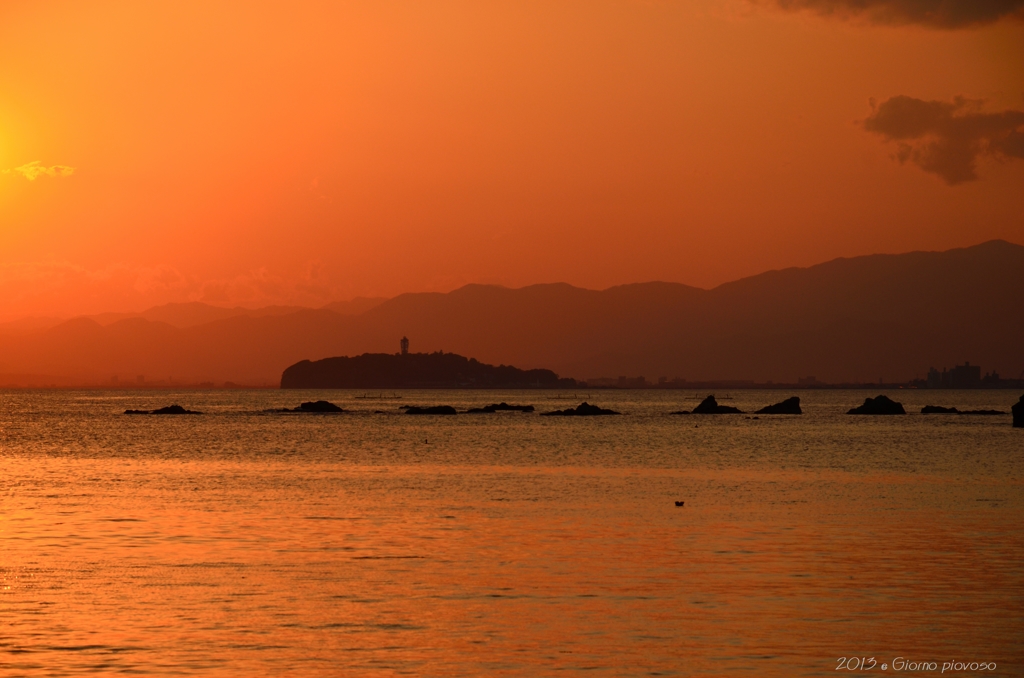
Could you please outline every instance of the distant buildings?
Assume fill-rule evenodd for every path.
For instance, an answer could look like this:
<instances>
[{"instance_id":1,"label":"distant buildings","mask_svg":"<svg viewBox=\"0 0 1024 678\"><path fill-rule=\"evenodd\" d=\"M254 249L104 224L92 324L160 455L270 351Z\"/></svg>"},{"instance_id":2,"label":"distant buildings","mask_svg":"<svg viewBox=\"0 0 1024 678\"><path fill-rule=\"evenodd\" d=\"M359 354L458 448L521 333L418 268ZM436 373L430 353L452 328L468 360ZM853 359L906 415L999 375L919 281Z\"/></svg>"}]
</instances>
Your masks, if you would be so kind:
<instances>
[{"instance_id":1,"label":"distant buildings","mask_svg":"<svg viewBox=\"0 0 1024 678\"><path fill-rule=\"evenodd\" d=\"M931 389L944 388L954 388L958 389L969 388L980 388L983 384L980 366L965 362L965 365L958 365L948 370L944 368L941 373L934 367L930 368L926 381L926 386ZM999 381L999 376L994 372L990 375L986 375L986 381Z\"/></svg>"}]
</instances>

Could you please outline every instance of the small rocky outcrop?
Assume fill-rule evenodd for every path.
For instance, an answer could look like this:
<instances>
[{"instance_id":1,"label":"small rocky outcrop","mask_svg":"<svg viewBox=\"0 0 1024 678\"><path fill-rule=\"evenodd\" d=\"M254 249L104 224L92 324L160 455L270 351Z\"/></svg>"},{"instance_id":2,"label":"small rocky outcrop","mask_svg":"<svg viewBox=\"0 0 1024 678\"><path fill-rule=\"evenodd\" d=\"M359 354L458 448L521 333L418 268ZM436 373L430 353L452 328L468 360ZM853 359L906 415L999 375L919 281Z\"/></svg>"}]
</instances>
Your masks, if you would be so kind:
<instances>
[{"instance_id":1,"label":"small rocky outcrop","mask_svg":"<svg viewBox=\"0 0 1024 678\"><path fill-rule=\"evenodd\" d=\"M689 413L683 411L672 413L675 414L742 414L743 412L737 408L728 406L719 405L714 395L709 395L696 407Z\"/></svg>"},{"instance_id":2,"label":"small rocky outcrop","mask_svg":"<svg viewBox=\"0 0 1024 678\"><path fill-rule=\"evenodd\" d=\"M304 402L294 408L285 408L266 410L267 412L278 413L303 413L318 414L341 413L346 412L342 408L330 402L321 400L313 402Z\"/></svg>"},{"instance_id":3,"label":"small rocky outcrop","mask_svg":"<svg viewBox=\"0 0 1024 678\"><path fill-rule=\"evenodd\" d=\"M880 395L874 398L866 398L864 404L858 407L849 410L847 414L858 415L902 415L906 414L905 410L902 404L892 400L884 395Z\"/></svg>"},{"instance_id":4,"label":"small rocky outcrop","mask_svg":"<svg viewBox=\"0 0 1024 678\"><path fill-rule=\"evenodd\" d=\"M313 402L304 402L299 406L288 411L296 412L313 413L340 413L345 411L342 408L328 401L321 400Z\"/></svg>"},{"instance_id":5,"label":"small rocky outcrop","mask_svg":"<svg viewBox=\"0 0 1024 678\"><path fill-rule=\"evenodd\" d=\"M800 397L792 397L778 403L766 406L755 412L755 414L788 414L797 415L802 414L802 410L800 406Z\"/></svg>"},{"instance_id":6,"label":"small rocky outcrop","mask_svg":"<svg viewBox=\"0 0 1024 678\"><path fill-rule=\"evenodd\" d=\"M457 411L453 406L441 405L439 406L430 406L426 407L410 406L404 407L405 411L405 414L414 415L456 415Z\"/></svg>"},{"instance_id":7,"label":"small rocky outcrop","mask_svg":"<svg viewBox=\"0 0 1024 678\"><path fill-rule=\"evenodd\" d=\"M608 409L604 409L584 402L575 408L570 408L563 410L558 410L550 412L542 413L541 416L590 416L613 415L618 415L621 413Z\"/></svg>"},{"instance_id":8,"label":"small rocky outcrop","mask_svg":"<svg viewBox=\"0 0 1024 678\"><path fill-rule=\"evenodd\" d=\"M1024 428L1024 395L1022 395L1017 403L1013 405L1011 409L1013 417L1013 427L1020 428Z\"/></svg>"},{"instance_id":9,"label":"small rocky outcrop","mask_svg":"<svg viewBox=\"0 0 1024 678\"><path fill-rule=\"evenodd\" d=\"M469 413L494 413L500 411L531 412L536 411L533 405L510 405L504 402L497 404L492 404L479 408L472 408L466 411Z\"/></svg>"},{"instance_id":10,"label":"small rocky outcrop","mask_svg":"<svg viewBox=\"0 0 1024 678\"><path fill-rule=\"evenodd\" d=\"M947 407L928 405L921 408L921 414L960 414L960 411L955 407Z\"/></svg>"},{"instance_id":11,"label":"small rocky outcrop","mask_svg":"<svg viewBox=\"0 0 1024 678\"><path fill-rule=\"evenodd\" d=\"M169 406L153 410L138 410L130 409L125 411L124 414L133 415L199 415L203 412L188 410L178 405Z\"/></svg>"},{"instance_id":12,"label":"small rocky outcrop","mask_svg":"<svg viewBox=\"0 0 1024 678\"><path fill-rule=\"evenodd\" d=\"M947 414L970 415L983 415L987 416L996 415L1004 415L1007 413L1002 411L989 409L960 411L955 407L947 407L928 405L921 409L921 414Z\"/></svg>"}]
</instances>

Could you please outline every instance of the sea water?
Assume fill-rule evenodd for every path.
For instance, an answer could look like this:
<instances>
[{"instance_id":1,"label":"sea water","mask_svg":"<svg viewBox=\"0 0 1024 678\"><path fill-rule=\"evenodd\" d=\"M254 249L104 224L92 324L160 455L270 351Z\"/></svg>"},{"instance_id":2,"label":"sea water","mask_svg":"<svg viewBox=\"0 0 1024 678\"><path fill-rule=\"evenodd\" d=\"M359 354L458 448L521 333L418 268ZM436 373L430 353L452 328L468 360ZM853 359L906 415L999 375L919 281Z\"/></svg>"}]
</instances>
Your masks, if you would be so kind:
<instances>
[{"instance_id":1,"label":"sea water","mask_svg":"<svg viewBox=\"0 0 1024 678\"><path fill-rule=\"evenodd\" d=\"M839 671L909 672L910 663L938 676L947 661L977 667L945 674L1024 674L1024 430L1011 428L1009 416L917 415L924 404L1007 411L1021 394L1007 391L889 391L911 414L886 418L844 414L875 391L719 392L720 402L747 411L800 394L803 416L680 416L704 395L688 391L409 391L368 394L344 391L1 391L0 401L0 674L14 676L105 674L252 676L831 675ZM534 405L543 412L585 401L622 412L622 417L566 418L517 413L405 416L399 406L449 404L461 410L494 402ZM315 399L329 399L352 413L312 416L265 412ZM125 416L123 410L173 404L203 411L203 416Z\"/></svg>"}]
</instances>

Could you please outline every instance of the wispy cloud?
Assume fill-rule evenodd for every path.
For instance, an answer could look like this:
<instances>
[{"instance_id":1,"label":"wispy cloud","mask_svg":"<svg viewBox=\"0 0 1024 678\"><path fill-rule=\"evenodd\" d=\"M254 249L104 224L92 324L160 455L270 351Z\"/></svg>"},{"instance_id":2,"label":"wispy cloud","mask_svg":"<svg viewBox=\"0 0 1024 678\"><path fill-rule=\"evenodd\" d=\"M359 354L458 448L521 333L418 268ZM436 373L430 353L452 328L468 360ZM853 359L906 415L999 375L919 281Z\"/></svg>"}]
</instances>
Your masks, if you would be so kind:
<instances>
[{"instance_id":1,"label":"wispy cloud","mask_svg":"<svg viewBox=\"0 0 1024 678\"><path fill-rule=\"evenodd\" d=\"M750 0L758 4L768 3L787 11L809 11L820 15L845 19L858 19L881 25L916 25L945 29L956 29L992 23L1006 17L1024 18L1024 0Z\"/></svg>"},{"instance_id":2,"label":"wispy cloud","mask_svg":"<svg viewBox=\"0 0 1024 678\"><path fill-rule=\"evenodd\" d=\"M1002 159L1024 159L1024 111L1010 110L988 114L981 110L983 102L957 97L951 102L935 100L928 101L901 95L890 98L877 106L872 100L873 112L864 122L864 128L898 144L896 156L900 162L912 162L924 170L938 175L949 184L953 185L977 179L976 164L978 158L987 155Z\"/></svg>"},{"instance_id":3,"label":"wispy cloud","mask_svg":"<svg viewBox=\"0 0 1024 678\"><path fill-rule=\"evenodd\" d=\"M2 170L6 174L16 174L22 176L32 182L41 176L58 178L71 176L76 171L74 167L63 165L53 165L49 167L42 165L40 161L33 161L12 169Z\"/></svg>"},{"instance_id":4,"label":"wispy cloud","mask_svg":"<svg viewBox=\"0 0 1024 678\"><path fill-rule=\"evenodd\" d=\"M67 262L0 262L0 320L39 314L68 317L74 315L145 308L170 302L197 301L223 306L297 305L319 307L330 301L352 295L335 281L329 268L315 260L294 268L273 271L263 268L239 271L232 275L214 278L196 275L168 265L138 266L123 264L94 269Z\"/></svg>"}]
</instances>

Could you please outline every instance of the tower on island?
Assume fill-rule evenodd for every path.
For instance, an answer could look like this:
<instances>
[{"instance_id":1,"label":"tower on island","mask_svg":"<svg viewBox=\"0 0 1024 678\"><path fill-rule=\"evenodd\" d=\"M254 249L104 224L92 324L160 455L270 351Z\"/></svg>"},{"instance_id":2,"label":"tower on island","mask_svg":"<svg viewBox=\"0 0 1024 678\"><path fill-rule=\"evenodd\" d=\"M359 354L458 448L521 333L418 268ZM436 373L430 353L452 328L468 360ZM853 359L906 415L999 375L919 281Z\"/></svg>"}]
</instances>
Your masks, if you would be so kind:
<instances>
[{"instance_id":1,"label":"tower on island","mask_svg":"<svg viewBox=\"0 0 1024 678\"><path fill-rule=\"evenodd\" d=\"M400 351L401 355L407 355L409 348L409 342L408 338L403 336L403 337L400 341Z\"/></svg>"}]
</instances>

